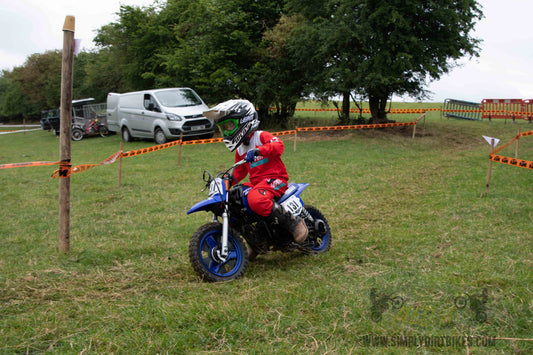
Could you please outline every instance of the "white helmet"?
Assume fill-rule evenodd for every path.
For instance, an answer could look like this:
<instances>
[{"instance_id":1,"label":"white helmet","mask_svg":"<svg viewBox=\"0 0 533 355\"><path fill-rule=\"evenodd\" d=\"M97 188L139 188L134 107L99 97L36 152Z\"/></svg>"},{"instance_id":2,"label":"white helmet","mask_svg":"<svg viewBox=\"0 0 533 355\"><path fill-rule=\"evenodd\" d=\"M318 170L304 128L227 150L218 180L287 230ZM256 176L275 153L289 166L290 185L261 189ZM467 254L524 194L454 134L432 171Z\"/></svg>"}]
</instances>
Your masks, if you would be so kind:
<instances>
[{"instance_id":1,"label":"white helmet","mask_svg":"<svg viewBox=\"0 0 533 355\"><path fill-rule=\"evenodd\" d=\"M203 112L204 116L208 118L214 119L222 135L224 144L232 152L236 150L248 136L258 128L260 122L256 111L252 103L246 100L230 100L219 104L207 111Z\"/></svg>"}]
</instances>

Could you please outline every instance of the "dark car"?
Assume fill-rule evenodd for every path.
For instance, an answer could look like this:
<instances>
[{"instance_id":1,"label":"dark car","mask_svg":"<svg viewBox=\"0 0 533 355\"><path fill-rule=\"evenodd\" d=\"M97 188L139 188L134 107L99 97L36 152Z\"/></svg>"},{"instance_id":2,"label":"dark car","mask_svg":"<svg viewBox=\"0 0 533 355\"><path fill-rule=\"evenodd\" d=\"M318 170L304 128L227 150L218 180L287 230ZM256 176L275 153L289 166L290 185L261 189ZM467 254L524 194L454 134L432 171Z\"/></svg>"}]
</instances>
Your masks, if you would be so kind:
<instances>
[{"instance_id":1,"label":"dark car","mask_svg":"<svg viewBox=\"0 0 533 355\"><path fill-rule=\"evenodd\" d=\"M59 134L60 117L59 110L60 109L55 109L51 110L47 110L41 111L41 116L40 125L42 130L53 130L54 134Z\"/></svg>"},{"instance_id":2,"label":"dark car","mask_svg":"<svg viewBox=\"0 0 533 355\"><path fill-rule=\"evenodd\" d=\"M45 110L41 112L41 117L40 124L42 130L52 130L54 134L58 135L60 131L60 109L53 109L51 110ZM83 106L90 103L95 100L92 98L86 98L88 99L72 100L72 116L73 122L76 117L83 117Z\"/></svg>"}]
</instances>

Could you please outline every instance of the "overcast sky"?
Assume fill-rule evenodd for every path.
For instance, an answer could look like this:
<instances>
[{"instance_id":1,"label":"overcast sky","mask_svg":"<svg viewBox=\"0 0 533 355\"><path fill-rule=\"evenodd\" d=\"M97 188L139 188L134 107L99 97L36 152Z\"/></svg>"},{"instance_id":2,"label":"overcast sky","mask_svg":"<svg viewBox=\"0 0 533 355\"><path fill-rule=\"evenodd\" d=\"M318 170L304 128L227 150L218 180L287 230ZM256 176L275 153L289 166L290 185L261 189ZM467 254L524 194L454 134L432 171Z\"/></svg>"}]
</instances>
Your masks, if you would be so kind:
<instances>
[{"instance_id":1,"label":"overcast sky","mask_svg":"<svg viewBox=\"0 0 533 355\"><path fill-rule=\"evenodd\" d=\"M510 98L533 99L533 33L531 16L533 12L533 0L477 0L482 5L485 18L478 23L474 36L483 40L480 57L469 60L463 60L463 65L429 86L428 89L433 92L430 101L441 102L447 98L478 102L486 98ZM85 49L95 48L92 42L97 29L104 25L117 20L116 14L121 4L144 6L152 4L152 0L0 0L0 69L11 69L15 66L22 66L29 55L62 48L63 38L62 28L66 15L74 15L76 20L75 38L82 40L81 46Z\"/></svg>"}]
</instances>

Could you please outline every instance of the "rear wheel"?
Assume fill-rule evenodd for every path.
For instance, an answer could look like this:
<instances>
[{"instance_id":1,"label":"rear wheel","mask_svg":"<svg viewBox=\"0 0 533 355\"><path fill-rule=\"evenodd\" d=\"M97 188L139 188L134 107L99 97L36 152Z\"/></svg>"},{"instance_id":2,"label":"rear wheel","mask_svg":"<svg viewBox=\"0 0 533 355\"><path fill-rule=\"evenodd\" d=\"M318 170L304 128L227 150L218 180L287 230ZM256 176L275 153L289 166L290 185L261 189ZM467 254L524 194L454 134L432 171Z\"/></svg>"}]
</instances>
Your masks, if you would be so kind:
<instances>
[{"instance_id":1,"label":"rear wheel","mask_svg":"<svg viewBox=\"0 0 533 355\"><path fill-rule=\"evenodd\" d=\"M228 236L229 248L229 255L224 258L220 256L221 249L222 227L221 223L211 223L201 226L193 235L189 244L189 257L193 268L198 275L204 280L210 282L227 281L237 279L243 275L247 267L248 260L247 249L243 241L239 236L235 236L230 233Z\"/></svg>"},{"instance_id":2,"label":"rear wheel","mask_svg":"<svg viewBox=\"0 0 533 355\"><path fill-rule=\"evenodd\" d=\"M306 204L305 208L314 219L314 224L307 220L306 221L309 231L308 239L304 243L310 248L310 252L314 254L325 253L330 249L332 240L331 239L331 231L328 223L324 215L316 208Z\"/></svg>"},{"instance_id":3,"label":"rear wheel","mask_svg":"<svg viewBox=\"0 0 533 355\"><path fill-rule=\"evenodd\" d=\"M131 141L132 139L131 135L127 127L123 127L121 132L122 136L122 141L126 143Z\"/></svg>"}]
</instances>

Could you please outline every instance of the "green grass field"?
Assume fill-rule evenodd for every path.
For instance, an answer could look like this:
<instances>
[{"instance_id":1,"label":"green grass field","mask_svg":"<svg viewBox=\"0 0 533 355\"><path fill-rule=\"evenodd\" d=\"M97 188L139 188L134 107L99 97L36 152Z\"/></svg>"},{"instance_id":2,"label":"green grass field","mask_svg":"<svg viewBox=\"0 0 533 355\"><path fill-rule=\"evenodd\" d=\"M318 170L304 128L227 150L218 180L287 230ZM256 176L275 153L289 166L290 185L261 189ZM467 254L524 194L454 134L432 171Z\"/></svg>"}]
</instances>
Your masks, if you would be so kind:
<instances>
[{"instance_id":1,"label":"green grass field","mask_svg":"<svg viewBox=\"0 0 533 355\"><path fill-rule=\"evenodd\" d=\"M118 187L118 163L97 167L71 177L71 251L67 256L58 252L58 180L50 178L55 166L0 170L0 354L9 354L369 354L439 353L446 354L529 354L533 352L533 188L533 170L493 163L489 195L484 194L487 176L489 146L481 135L500 138L503 144L515 137L519 125L522 132L533 130L526 122L442 120L435 111L418 125L416 139L411 138L413 128L299 133L294 151L294 136L281 136L285 143L284 159L292 181L311 183L303 195L304 201L318 207L327 217L334 237L331 252L317 257L278 253L262 256L250 263L244 278L228 283L210 284L199 281L188 261L188 239L199 226L211 220L206 212L186 216L188 208L206 196L201 178L204 168L214 172L229 166L234 158L222 143L183 146L180 166L176 147L123 160L122 187ZM59 140L47 131L0 135L0 163L58 160ZM119 150L120 136L86 138L72 144L72 164L98 163ZM520 139L519 158L533 161L533 136ZM298 127L332 121L330 117L298 114ZM125 151L154 145L150 141L136 141L124 145ZM407 123L418 116L398 115L391 118ZM513 145L500 154L515 157ZM467 347L459 341L472 335Z\"/></svg>"}]
</instances>

